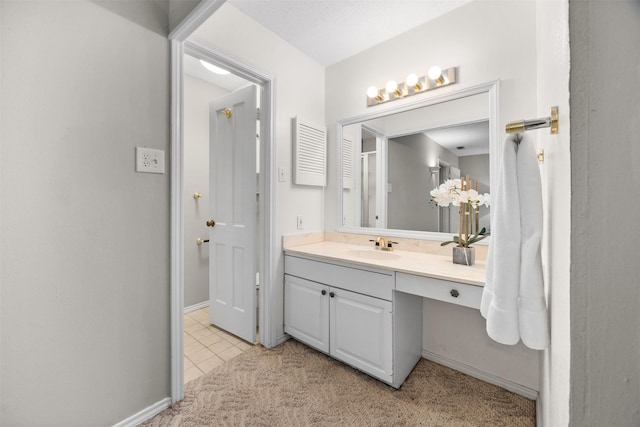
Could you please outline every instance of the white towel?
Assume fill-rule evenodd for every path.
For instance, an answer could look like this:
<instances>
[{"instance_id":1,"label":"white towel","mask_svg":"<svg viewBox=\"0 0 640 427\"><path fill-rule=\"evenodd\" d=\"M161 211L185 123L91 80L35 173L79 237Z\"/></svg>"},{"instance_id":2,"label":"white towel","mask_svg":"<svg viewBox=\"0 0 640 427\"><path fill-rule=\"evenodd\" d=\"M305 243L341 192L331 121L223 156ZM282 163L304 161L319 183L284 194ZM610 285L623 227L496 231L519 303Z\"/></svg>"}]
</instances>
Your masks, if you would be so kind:
<instances>
[{"instance_id":1,"label":"white towel","mask_svg":"<svg viewBox=\"0 0 640 427\"><path fill-rule=\"evenodd\" d=\"M504 146L501 171L496 186L492 186L492 204L493 224L486 271L486 281L482 296L481 313L487 320L487 334L498 343L513 345L521 339L527 347L538 350L544 350L549 345L549 327L544 288L540 247L543 225L541 183L534 144L525 133L507 136Z\"/></svg>"}]
</instances>

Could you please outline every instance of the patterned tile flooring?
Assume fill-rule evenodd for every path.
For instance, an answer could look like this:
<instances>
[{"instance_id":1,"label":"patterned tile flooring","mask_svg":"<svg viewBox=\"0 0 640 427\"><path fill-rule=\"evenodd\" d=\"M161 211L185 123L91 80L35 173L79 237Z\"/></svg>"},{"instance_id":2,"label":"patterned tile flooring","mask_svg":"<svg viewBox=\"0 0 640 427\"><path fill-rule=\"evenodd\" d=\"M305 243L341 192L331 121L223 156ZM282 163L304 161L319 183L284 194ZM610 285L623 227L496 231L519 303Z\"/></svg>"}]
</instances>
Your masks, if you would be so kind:
<instances>
[{"instance_id":1,"label":"patterned tile flooring","mask_svg":"<svg viewBox=\"0 0 640 427\"><path fill-rule=\"evenodd\" d=\"M186 383L197 378L237 356L253 346L252 345L210 324L209 319L209 307L184 314L184 382Z\"/></svg>"}]
</instances>

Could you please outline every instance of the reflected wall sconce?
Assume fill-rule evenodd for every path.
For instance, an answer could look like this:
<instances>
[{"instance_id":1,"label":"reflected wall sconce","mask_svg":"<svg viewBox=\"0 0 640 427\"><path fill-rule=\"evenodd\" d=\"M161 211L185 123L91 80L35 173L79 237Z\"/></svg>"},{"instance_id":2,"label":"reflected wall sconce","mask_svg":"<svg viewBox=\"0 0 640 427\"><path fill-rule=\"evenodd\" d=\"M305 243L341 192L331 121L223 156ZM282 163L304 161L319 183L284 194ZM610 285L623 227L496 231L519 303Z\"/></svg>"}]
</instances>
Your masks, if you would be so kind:
<instances>
[{"instance_id":1,"label":"reflected wall sconce","mask_svg":"<svg viewBox=\"0 0 640 427\"><path fill-rule=\"evenodd\" d=\"M403 83L399 83L394 80L388 81L384 88L380 89L374 86L367 88L367 106L369 107L410 96L453 84L457 82L457 67L453 67L443 70L439 66L434 66L429 69L427 74L423 76L419 76L416 74L409 74Z\"/></svg>"}]
</instances>

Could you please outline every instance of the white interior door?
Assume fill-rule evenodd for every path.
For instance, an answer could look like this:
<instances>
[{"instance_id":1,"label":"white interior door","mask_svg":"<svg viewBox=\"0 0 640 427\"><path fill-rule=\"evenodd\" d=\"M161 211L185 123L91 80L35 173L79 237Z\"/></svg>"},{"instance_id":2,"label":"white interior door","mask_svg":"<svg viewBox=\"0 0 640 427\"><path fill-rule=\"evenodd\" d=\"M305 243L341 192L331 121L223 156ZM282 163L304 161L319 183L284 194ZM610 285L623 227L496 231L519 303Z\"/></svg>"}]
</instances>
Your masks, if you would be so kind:
<instances>
[{"instance_id":1,"label":"white interior door","mask_svg":"<svg viewBox=\"0 0 640 427\"><path fill-rule=\"evenodd\" d=\"M211 323L251 343L256 341L256 252L257 248L256 163L256 89L254 85L227 95L211 103L210 108L210 205L211 220L216 223L209 225L209 277L210 319Z\"/></svg>"}]
</instances>

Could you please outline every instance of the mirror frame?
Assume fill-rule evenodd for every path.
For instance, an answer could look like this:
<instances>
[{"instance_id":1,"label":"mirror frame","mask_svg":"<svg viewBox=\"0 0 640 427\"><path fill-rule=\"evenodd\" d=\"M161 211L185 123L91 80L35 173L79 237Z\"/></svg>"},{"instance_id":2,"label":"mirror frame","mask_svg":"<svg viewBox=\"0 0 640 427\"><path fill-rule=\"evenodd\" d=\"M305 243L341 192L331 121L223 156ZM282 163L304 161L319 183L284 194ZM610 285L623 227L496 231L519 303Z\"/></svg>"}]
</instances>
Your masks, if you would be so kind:
<instances>
[{"instance_id":1,"label":"mirror frame","mask_svg":"<svg viewBox=\"0 0 640 427\"><path fill-rule=\"evenodd\" d=\"M455 91L442 95L417 102L403 104L395 108L390 108L360 115L345 119L336 122L337 168L337 216L338 232L419 239L424 240L443 241L450 240L453 233L431 232L424 231L348 226L343 225L343 205L344 191L342 181L343 177L342 160L342 151L343 127L415 109L439 104L458 99L487 92L489 100L490 178L492 183L497 182L497 170L499 147L499 79L490 82ZM490 238L477 243L487 245ZM490 209L490 220L493 224L493 213Z\"/></svg>"}]
</instances>

